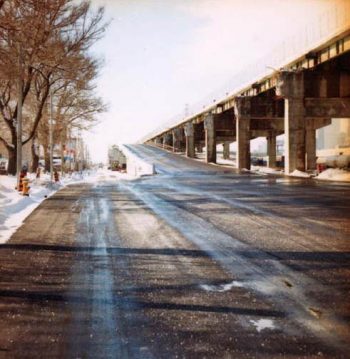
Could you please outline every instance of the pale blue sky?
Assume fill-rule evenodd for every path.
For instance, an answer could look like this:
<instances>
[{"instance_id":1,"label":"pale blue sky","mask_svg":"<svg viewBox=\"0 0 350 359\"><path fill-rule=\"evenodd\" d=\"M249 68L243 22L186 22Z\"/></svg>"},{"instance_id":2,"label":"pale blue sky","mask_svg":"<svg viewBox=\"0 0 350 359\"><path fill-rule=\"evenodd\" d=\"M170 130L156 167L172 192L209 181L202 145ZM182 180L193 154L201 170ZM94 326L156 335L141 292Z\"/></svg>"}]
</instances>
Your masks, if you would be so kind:
<instances>
[{"instance_id":1,"label":"pale blue sky","mask_svg":"<svg viewBox=\"0 0 350 359\"><path fill-rule=\"evenodd\" d=\"M105 65L98 80L98 92L109 105L109 112L101 116L101 123L86 137L93 160L105 160L107 155L107 146L116 143L132 143L176 115L184 112L186 103L191 104L199 101L224 84L240 70L269 52L284 39L301 29L311 20L335 4L336 0L157 0L93 0L93 4L103 4L106 9L106 18L112 20L104 38L95 46L94 51L104 58Z\"/></svg>"}]
</instances>

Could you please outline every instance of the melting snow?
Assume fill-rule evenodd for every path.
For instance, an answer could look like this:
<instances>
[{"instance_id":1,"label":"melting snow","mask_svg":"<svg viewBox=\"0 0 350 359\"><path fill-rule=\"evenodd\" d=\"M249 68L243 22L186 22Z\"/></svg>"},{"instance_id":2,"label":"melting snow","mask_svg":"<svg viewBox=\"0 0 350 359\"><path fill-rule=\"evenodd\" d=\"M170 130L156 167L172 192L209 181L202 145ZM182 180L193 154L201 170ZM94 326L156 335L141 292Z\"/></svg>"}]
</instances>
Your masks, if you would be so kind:
<instances>
[{"instance_id":1,"label":"melting snow","mask_svg":"<svg viewBox=\"0 0 350 359\"><path fill-rule=\"evenodd\" d=\"M346 171L338 168L329 168L321 173L316 177L317 179L335 181L341 181L350 182L350 171Z\"/></svg>"},{"instance_id":2,"label":"melting snow","mask_svg":"<svg viewBox=\"0 0 350 359\"><path fill-rule=\"evenodd\" d=\"M298 170L294 170L293 172L289 174L289 176L296 177L306 178L310 178L311 176L308 174L304 172Z\"/></svg>"},{"instance_id":3,"label":"melting snow","mask_svg":"<svg viewBox=\"0 0 350 359\"><path fill-rule=\"evenodd\" d=\"M258 320L250 320L250 321L256 328L258 332L259 332L265 329L275 329L275 326L272 320L268 319L260 319Z\"/></svg>"},{"instance_id":4,"label":"melting snow","mask_svg":"<svg viewBox=\"0 0 350 359\"><path fill-rule=\"evenodd\" d=\"M0 176L0 244L6 242L11 236L22 224L25 218L46 198L50 196L63 187L69 184L78 183L97 183L100 181L115 181L118 179L132 179L132 177L123 173L108 171L100 168L98 171L94 172L73 173L62 178L58 183L50 184L50 176L46 174L41 175L41 179L36 179L34 174L29 174L30 184L30 197L23 196L15 190L16 182L16 177L3 175Z\"/></svg>"},{"instance_id":5,"label":"melting snow","mask_svg":"<svg viewBox=\"0 0 350 359\"><path fill-rule=\"evenodd\" d=\"M206 291L215 292L223 292L231 290L234 287L243 287L243 284L239 282L235 281L233 281L231 282L226 284L214 285L209 285L203 284L199 287Z\"/></svg>"},{"instance_id":6,"label":"melting snow","mask_svg":"<svg viewBox=\"0 0 350 359\"><path fill-rule=\"evenodd\" d=\"M281 174L284 172L281 170L279 170L267 167L257 166L251 166L251 170L258 173L267 174Z\"/></svg>"}]
</instances>

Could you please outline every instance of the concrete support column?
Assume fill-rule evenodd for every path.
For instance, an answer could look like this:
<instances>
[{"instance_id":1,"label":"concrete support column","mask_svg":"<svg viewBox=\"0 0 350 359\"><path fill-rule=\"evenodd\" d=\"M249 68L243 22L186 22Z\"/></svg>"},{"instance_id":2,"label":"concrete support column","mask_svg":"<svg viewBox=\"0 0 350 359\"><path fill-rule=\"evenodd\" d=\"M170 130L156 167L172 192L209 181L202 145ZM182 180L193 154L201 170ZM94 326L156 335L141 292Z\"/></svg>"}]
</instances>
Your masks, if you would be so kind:
<instances>
[{"instance_id":1,"label":"concrete support column","mask_svg":"<svg viewBox=\"0 0 350 359\"><path fill-rule=\"evenodd\" d=\"M181 151L182 143L182 129L180 128L174 128L176 129L172 130L173 142L173 150L174 152L178 152Z\"/></svg>"},{"instance_id":2,"label":"concrete support column","mask_svg":"<svg viewBox=\"0 0 350 359\"><path fill-rule=\"evenodd\" d=\"M285 139L285 173L288 174L296 170L305 171L305 119L304 96L304 72L282 72L280 75L276 90L276 94L285 98L284 103L284 117Z\"/></svg>"},{"instance_id":3,"label":"concrete support column","mask_svg":"<svg viewBox=\"0 0 350 359\"><path fill-rule=\"evenodd\" d=\"M305 130L304 107L302 99L285 99L285 173L288 174L293 172L294 170L305 171Z\"/></svg>"},{"instance_id":4,"label":"concrete support column","mask_svg":"<svg viewBox=\"0 0 350 359\"><path fill-rule=\"evenodd\" d=\"M305 133L305 137L306 155L306 164L307 170L312 170L316 169L316 130L314 129L307 129Z\"/></svg>"},{"instance_id":5,"label":"concrete support column","mask_svg":"<svg viewBox=\"0 0 350 359\"><path fill-rule=\"evenodd\" d=\"M190 158L194 158L195 156L194 137L194 128L193 123L189 122L190 123L186 123L184 128L185 132L186 140L186 156Z\"/></svg>"},{"instance_id":6,"label":"concrete support column","mask_svg":"<svg viewBox=\"0 0 350 359\"><path fill-rule=\"evenodd\" d=\"M236 160L238 169L244 169L242 168L250 169L251 164L250 161L250 110L251 106L250 97L236 97L235 100L236 131L237 145L237 156Z\"/></svg>"},{"instance_id":7,"label":"concrete support column","mask_svg":"<svg viewBox=\"0 0 350 359\"><path fill-rule=\"evenodd\" d=\"M198 153L203 153L203 147L202 143L198 143L196 146L196 149Z\"/></svg>"},{"instance_id":8,"label":"concrete support column","mask_svg":"<svg viewBox=\"0 0 350 359\"><path fill-rule=\"evenodd\" d=\"M204 122L205 134L206 157L206 162L209 163L209 162L216 163L216 143L215 122L214 117L211 113L205 118Z\"/></svg>"},{"instance_id":9,"label":"concrete support column","mask_svg":"<svg viewBox=\"0 0 350 359\"><path fill-rule=\"evenodd\" d=\"M173 147L173 137L171 131L170 133L166 133L164 136L164 147L169 150L170 147Z\"/></svg>"},{"instance_id":10,"label":"concrete support column","mask_svg":"<svg viewBox=\"0 0 350 359\"><path fill-rule=\"evenodd\" d=\"M155 144L158 146L162 146L163 142L162 144L162 139L159 137L158 136L155 140Z\"/></svg>"},{"instance_id":11,"label":"concrete support column","mask_svg":"<svg viewBox=\"0 0 350 359\"><path fill-rule=\"evenodd\" d=\"M229 159L230 157L230 142L224 142L223 145L223 159Z\"/></svg>"},{"instance_id":12,"label":"concrete support column","mask_svg":"<svg viewBox=\"0 0 350 359\"><path fill-rule=\"evenodd\" d=\"M268 163L268 167L273 168L276 166L276 136L274 132L272 132L268 135L267 140L267 149Z\"/></svg>"}]
</instances>

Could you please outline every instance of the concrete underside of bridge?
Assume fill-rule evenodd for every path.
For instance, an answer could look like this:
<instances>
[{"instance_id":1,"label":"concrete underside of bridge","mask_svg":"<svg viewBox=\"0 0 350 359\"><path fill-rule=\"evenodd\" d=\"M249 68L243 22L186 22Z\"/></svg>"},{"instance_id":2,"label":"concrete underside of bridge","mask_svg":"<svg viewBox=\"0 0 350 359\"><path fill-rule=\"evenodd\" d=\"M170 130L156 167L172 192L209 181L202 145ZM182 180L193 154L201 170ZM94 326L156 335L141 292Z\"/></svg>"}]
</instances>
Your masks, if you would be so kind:
<instances>
[{"instance_id":1,"label":"concrete underside of bridge","mask_svg":"<svg viewBox=\"0 0 350 359\"><path fill-rule=\"evenodd\" d=\"M276 166L276 136L285 134L285 173L290 173L296 170L312 170L316 168L316 130L331 124L332 118L350 118L350 53L346 52L340 56L309 69L301 69L293 71L279 71L275 86L254 96L239 96L234 98L231 108L224 108L219 105L213 111L205 112L197 119L178 126L167 132L153 139L153 143L160 144L165 148L172 148L174 152L185 152L188 157L195 157L196 152L202 152L206 146L206 161L216 163L216 146L222 143L224 147L224 157L229 158L229 144L237 141L237 149L236 162L239 169L250 169L250 140L260 137L265 137L267 141L268 166L272 167Z\"/></svg>"}]
</instances>

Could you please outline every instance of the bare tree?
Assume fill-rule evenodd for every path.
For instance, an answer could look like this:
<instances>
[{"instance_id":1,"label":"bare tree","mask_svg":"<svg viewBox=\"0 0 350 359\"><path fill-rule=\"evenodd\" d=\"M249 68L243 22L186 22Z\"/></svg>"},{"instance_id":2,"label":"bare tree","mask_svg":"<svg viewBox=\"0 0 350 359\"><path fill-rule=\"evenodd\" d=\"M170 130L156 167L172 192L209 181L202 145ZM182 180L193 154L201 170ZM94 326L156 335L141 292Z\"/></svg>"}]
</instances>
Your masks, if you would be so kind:
<instances>
[{"instance_id":1,"label":"bare tree","mask_svg":"<svg viewBox=\"0 0 350 359\"><path fill-rule=\"evenodd\" d=\"M72 81L78 79L82 72L84 56L95 41L101 37L106 26L103 22L103 8L98 9L96 13L91 12L89 2L84 1L80 3L72 0L7 0L0 9L0 23L5 19L6 26L0 28L0 68L9 69L1 73L0 94L0 120L6 124L8 131L0 134L0 140L7 148L9 155L9 172L13 174L17 171L15 166L17 150L16 146L17 132L15 122L17 116L18 104L15 79L21 76L23 80L22 93L24 111L31 111L30 119L28 119L26 136L23 140L23 144L32 140L36 133L51 89L59 89L62 85L62 81L68 79ZM21 53L23 54L21 69L10 65L16 63ZM31 98L35 98L35 108L28 106Z\"/></svg>"}]
</instances>

